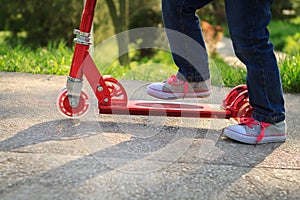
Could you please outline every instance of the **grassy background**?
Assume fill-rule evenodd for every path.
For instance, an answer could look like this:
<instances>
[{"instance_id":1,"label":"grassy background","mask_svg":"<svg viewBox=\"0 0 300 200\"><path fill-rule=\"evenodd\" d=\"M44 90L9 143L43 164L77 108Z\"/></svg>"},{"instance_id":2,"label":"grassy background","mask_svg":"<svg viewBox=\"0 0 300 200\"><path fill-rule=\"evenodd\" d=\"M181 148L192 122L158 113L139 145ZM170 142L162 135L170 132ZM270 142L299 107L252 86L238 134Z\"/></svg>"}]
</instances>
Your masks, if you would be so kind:
<instances>
[{"instance_id":1,"label":"grassy background","mask_svg":"<svg viewBox=\"0 0 300 200\"><path fill-rule=\"evenodd\" d=\"M298 52L300 52L300 17L287 21L272 21L269 26L270 35L270 39L272 43L273 43L276 50L279 51L285 52L290 54L294 54Z\"/></svg>"},{"instance_id":2,"label":"grassy background","mask_svg":"<svg viewBox=\"0 0 300 200\"><path fill-rule=\"evenodd\" d=\"M47 47L33 49L23 46L21 42L15 46L6 43L4 39L8 33L4 32L0 32L0 71L21 72L43 74L68 75L73 55L73 49L68 48L64 42L56 43L49 43ZM270 27L270 31L272 36L272 41L279 50L287 53L286 58L280 61L279 65L281 74L283 88L285 92L294 93L300 93L300 37L298 20L289 23L285 22L273 22ZM130 65L130 69L121 67L116 59L114 61L104 65L96 63L101 73L111 75L117 79L129 79L147 81L151 82L156 81L162 81L171 75L176 73L177 68L174 64L170 53L160 50L152 57L140 59L136 55L137 52L131 52L130 55L133 59ZM210 65L212 85L223 85L227 87L233 87L237 85L245 83L246 79L246 70L240 67L230 66L226 63L217 55L210 59Z\"/></svg>"},{"instance_id":3,"label":"grassy background","mask_svg":"<svg viewBox=\"0 0 300 200\"><path fill-rule=\"evenodd\" d=\"M48 74L63 75L67 75L70 68L70 64L72 59L72 50L66 47L62 42L58 44L49 43L47 47L41 48L34 50L24 46L20 45L13 47L9 45L5 44L0 45L0 71L19 72L23 72L37 74Z\"/></svg>"}]
</instances>

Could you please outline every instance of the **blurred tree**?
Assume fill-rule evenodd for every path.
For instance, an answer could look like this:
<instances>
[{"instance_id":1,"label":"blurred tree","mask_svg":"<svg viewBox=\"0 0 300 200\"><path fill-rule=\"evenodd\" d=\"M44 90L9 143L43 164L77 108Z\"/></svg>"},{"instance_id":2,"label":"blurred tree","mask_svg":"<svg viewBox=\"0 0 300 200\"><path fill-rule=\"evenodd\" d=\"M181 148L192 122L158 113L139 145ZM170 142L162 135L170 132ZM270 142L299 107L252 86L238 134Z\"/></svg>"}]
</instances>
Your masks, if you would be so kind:
<instances>
[{"instance_id":1,"label":"blurred tree","mask_svg":"<svg viewBox=\"0 0 300 200\"><path fill-rule=\"evenodd\" d=\"M67 40L68 45L72 45L73 37L72 31L74 27L78 27L83 5L82 1L74 0L57 0L53 1L39 0L33 0L29 1L21 0L9 1L5 0L1 0L1 9L5 11L5 17L1 19L0 24L4 24L3 30L8 30L12 32L12 39L14 39L18 33L23 31L26 32L26 37L24 42L33 46L47 45L51 41Z\"/></svg>"},{"instance_id":2,"label":"blurred tree","mask_svg":"<svg viewBox=\"0 0 300 200\"><path fill-rule=\"evenodd\" d=\"M222 25L226 24L226 20L225 7L224 0L214 0L213 2L198 10L197 13L201 19L202 20L206 21L213 25Z\"/></svg>"},{"instance_id":3,"label":"blurred tree","mask_svg":"<svg viewBox=\"0 0 300 200\"><path fill-rule=\"evenodd\" d=\"M7 4L11 1L7 0L0 0L1 5L0 8L0 31L6 30L5 29L6 20L8 17L9 13L7 9L8 9L7 6Z\"/></svg>"},{"instance_id":4,"label":"blurred tree","mask_svg":"<svg viewBox=\"0 0 300 200\"><path fill-rule=\"evenodd\" d=\"M296 0L286 0L284 1L274 1L272 7L271 6L272 15L273 19L280 19L278 20L288 19L294 16L291 15L287 15L284 11L291 10L293 10L293 1L298 1Z\"/></svg>"},{"instance_id":5,"label":"blurred tree","mask_svg":"<svg viewBox=\"0 0 300 200\"><path fill-rule=\"evenodd\" d=\"M132 29L136 28L149 27L162 27L162 16L161 11L160 0L154 0L150 1L146 0L137 0L132 2L131 5L131 11L129 28ZM136 42L139 47L146 46L155 46L155 42L157 42L152 38L159 38L159 35L156 35L150 38L148 37L146 32L141 32L138 39L141 41L134 41L133 37L134 38L137 39L137 37L133 35L130 35L130 41L132 42ZM148 57L152 56L155 52L155 49L145 48L140 48L139 51L139 55L138 53L139 58ZM142 7L139 5L143 5Z\"/></svg>"},{"instance_id":6,"label":"blurred tree","mask_svg":"<svg viewBox=\"0 0 300 200\"><path fill-rule=\"evenodd\" d=\"M95 14L94 23L94 40L95 44L101 42L109 37L113 36L115 31L112 22L111 17L110 17L108 8L106 4L105 0L98 0L97 3Z\"/></svg>"},{"instance_id":7,"label":"blurred tree","mask_svg":"<svg viewBox=\"0 0 300 200\"><path fill-rule=\"evenodd\" d=\"M226 23L226 19L225 8L224 0L214 0L214 1L203 8L201 9L197 12L201 18L201 19L209 22L214 25L221 25ZM271 8L273 18L276 19L280 20L289 19L293 17L296 17L300 10L300 0L288 0L282 1L278 0L280 1L273 1L273 4ZM288 14L289 12L287 11L292 11Z\"/></svg>"},{"instance_id":8,"label":"blurred tree","mask_svg":"<svg viewBox=\"0 0 300 200\"><path fill-rule=\"evenodd\" d=\"M300 14L300 0L295 0L293 1L292 2L293 7L292 5L293 8L294 14L294 17L298 18L297 17L299 18Z\"/></svg>"},{"instance_id":9,"label":"blurred tree","mask_svg":"<svg viewBox=\"0 0 300 200\"><path fill-rule=\"evenodd\" d=\"M119 3L117 0L112 0L108 5L106 0L98 0L98 4L96 9L95 18L95 43L98 43L117 33L123 32L122 35L123 36L122 40L124 41L124 31L131 29L142 27L153 27L162 26L160 0L151 0L153 1L145 0L141 0L129 1L129 10L128 21L126 25L128 27L123 30L120 29L120 20L114 23L113 22L113 18L117 20L119 16L120 18ZM149 49L141 49L138 57L148 56L153 54L153 50ZM111 12L108 7L109 5L113 8L112 3L114 3L116 9L117 15L111 17ZM141 35L140 39L144 38L141 43L141 39L137 45L141 45L145 42L149 43L153 41L144 41L147 39ZM137 42L133 40L129 34L129 43Z\"/></svg>"},{"instance_id":10,"label":"blurred tree","mask_svg":"<svg viewBox=\"0 0 300 200\"><path fill-rule=\"evenodd\" d=\"M129 36L126 32L121 35L117 33L120 33L128 30L129 26L129 0L120 0L116 1L112 0L105 0L106 4L107 4L114 28L117 39L119 50L119 61L121 65L125 67L129 67L130 61L130 60L128 52Z\"/></svg>"},{"instance_id":11,"label":"blurred tree","mask_svg":"<svg viewBox=\"0 0 300 200\"><path fill-rule=\"evenodd\" d=\"M12 35L11 37L12 41L16 40L19 32L24 32L26 37L25 40L26 43L34 46L45 45L50 41L58 41L63 39L67 41L69 45L73 45L72 41L74 37L72 33L73 29L79 26L83 5L83 1L77 0L57 0L53 1L41 0L0 0L0 31L3 30L11 31ZM97 10L95 20L95 32L100 35L95 37L98 42L116 33L132 28L150 26L157 26L161 24L160 14L161 10L160 5L160 0L135 0L131 1L127 0L98 0L98 6L101 8ZM300 10L300 0L288 0L282 1L274 1L272 9L273 13L273 18L277 19L281 19L293 17L298 17ZM201 19L208 21L214 25L224 23L224 4L223 0L216 0L199 11ZM110 20L110 15L114 19ZM290 15L285 14L290 12Z\"/></svg>"}]
</instances>

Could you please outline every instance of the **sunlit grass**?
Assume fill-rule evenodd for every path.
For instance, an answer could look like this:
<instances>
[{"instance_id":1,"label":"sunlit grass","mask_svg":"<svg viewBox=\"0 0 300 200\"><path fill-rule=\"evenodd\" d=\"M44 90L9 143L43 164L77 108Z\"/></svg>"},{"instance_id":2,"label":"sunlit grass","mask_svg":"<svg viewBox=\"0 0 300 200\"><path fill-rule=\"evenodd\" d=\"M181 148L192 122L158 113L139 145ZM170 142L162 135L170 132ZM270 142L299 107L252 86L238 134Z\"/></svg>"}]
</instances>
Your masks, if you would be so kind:
<instances>
[{"instance_id":1,"label":"sunlit grass","mask_svg":"<svg viewBox=\"0 0 300 200\"><path fill-rule=\"evenodd\" d=\"M61 42L62 43L56 44L49 43L48 47L38 48L34 50L24 46L20 45L13 47L6 45L0 45L0 71L17 72L23 72L37 74L46 74L65 75L69 72L72 56L72 50L66 47L65 43Z\"/></svg>"},{"instance_id":2,"label":"sunlit grass","mask_svg":"<svg viewBox=\"0 0 300 200\"><path fill-rule=\"evenodd\" d=\"M300 63L300 51L293 56L289 56L282 61L280 63L280 68L282 83L284 91L294 93L300 93L300 67L299 69Z\"/></svg>"},{"instance_id":3,"label":"sunlit grass","mask_svg":"<svg viewBox=\"0 0 300 200\"><path fill-rule=\"evenodd\" d=\"M8 45L3 42L0 46L0 71L17 72L22 72L38 74L68 75L70 68L73 54L73 50L65 45L65 43L51 43L46 47L33 49L20 45L14 46ZM118 59L116 59L110 63L103 65L97 65L102 75L110 75L117 79L137 80L150 82L159 81L163 81L171 75L177 73L177 68L173 62L171 54L165 51L159 50L152 58L138 58L137 60L136 52L131 52L130 55L135 58L130 64L130 68L125 68L119 65ZM220 86L233 87L246 82L246 71L244 68L231 66L222 60L219 56L216 56L210 59L210 67L212 84ZM285 92L296 93L300 93L300 53L296 53L293 55L287 55L286 58L279 63L281 74L283 88Z\"/></svg>"}]
</instances>

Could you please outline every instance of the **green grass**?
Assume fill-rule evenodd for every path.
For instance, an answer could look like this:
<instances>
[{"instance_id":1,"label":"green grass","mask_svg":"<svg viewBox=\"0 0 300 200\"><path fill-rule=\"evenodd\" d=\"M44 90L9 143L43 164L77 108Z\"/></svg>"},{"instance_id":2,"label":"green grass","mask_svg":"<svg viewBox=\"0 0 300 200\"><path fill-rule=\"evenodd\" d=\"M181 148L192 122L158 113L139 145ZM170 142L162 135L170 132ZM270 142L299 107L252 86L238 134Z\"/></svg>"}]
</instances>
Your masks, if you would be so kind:
<instances>
[{"instance_id":1,"label":"green grass","mask_svg":"<svg viewBox=\"0 0 300 200\"><path fill-rule=\"evenodd\" d=\"M118 79L122 79L139 80L143 81L152 82L161 81L167 79L171 75L177 73L177 67L174 63L172 57L170 53L165 51L159 50L153 58L144 58L140 60L131 62L130 69L122 68L117 61L113 62L111 65L104 67L98 67L102 74L108 74ZM238 67L230 66L225 62L218 56L215 56L209 60L210 63L211 81L213 85L222 86L233 87L240 84L244 84L246 81L246 72L244 68Z\"/></svg>"},{"instance_id":2,"label":"green grass","mask_svg":"<svg viewBox=\"0 0 300 200\"><path fill-rule=\"evenodd\" d=\"M281 77L282 81L282 85L285 92L296 93L300 93L300 68L299 70L300 64L300 51L293 56L290 56L280 62L279 66L280 66Z\"/></svg>"},{"instance_id":3,"label":"green grass","mask_svg":"<svg viewBox=\"0 0 300 200\"><path fill-rule=\"evenodd\" d=\"M177 69L173 62L170 54L166 52L162 51L158 51L151 59L147 57L140 59L136 59L137 52L131 52L130 55L131 58L135 58L130 62L130 69L120 66L118 61L116 60L110 64L105 63L104 65L98 64L102 61L97 62L97 58L94 60L102 74L106 75L110 75L117 79L121 79L136 80L152 82L157 81L161 81L167 78L172 74L175 74Z\"/></svg>"},{"instance_id":4,"label":"green grass","mask_svg":"<svg viewBox=\"0 0 300 200\"><path fill-rule=\"evenodd\" d=\"M24 46L20 45L13 47L4 44L0 45L0 71L17 72L23 72L37 74L47 74L64 75L68 74L70 67L72 56L72 50L66 47L65 43L62 42L58 44L49 43L48 47L42 48L38 48L34 50Z\"/></svg>"},{"instance_id":5,"label":"green grass","mask_svg":"<svg viewBox=\"0 0 300 200\"><path fill-rule=\"evenodd\" d=\"M241 67L231 66L226 63L222 58L218 56L214 56L214 58L210 60L211 80L213 85L219 85L221 84L227 87L234 87L241 84L245 84L246 82L246 69L245 69Z\"/></svg>"},{"instance_id":6,"label":"green grass","mask_svg":"<svg viewBox=\"0 0 300 200\"><path fill-rule=\"evenodd\" d=\"M270 40L274 45L275 50L279 51L283 51L287 53L291 53L292 52L286 50L290 47L287 47L292 43L291 39L287 39L293 36L294 38L297 33L299 34L300 26L300 22L299 22L296 20L290 21L272 21L269 26L270 36ZM298 44L300 47L300 44L298 40Z\"/></svg>"},{"instance_id":7,"label":"green grass","mask_svg":"<svg viewBox=\"0 0 300 200\"><path fill-rule=\"evenodd\" d=\"M21 45L13 47L2 42L0 46L0 71L17 72L22 72L38 74L68 75L73 55L73 50L67 47L63 42L56 44L51 43L46 47L42 48L38 48L34 50ZM109 65L101 66L98 65L100 72L104 75L110 75L117 79L127 79L153 82L154 81L162 81L171 75L176 73L177 68L174 64L170 52L158 51L154 57L133 60L130 65L130 69L122 67L115 61ZM211 80L213 85L232 87L246 82L246 70L240 67L228 66L220 57L216 56L210 59ZM300 93L300 72L299 68L300 64L300 54L299 52L292 55L289 55L279 63L281 74L283 88L285 92L292 93ZM131 52L131 57L135 57L135 52Z\"/></svg>"}]
</instances>

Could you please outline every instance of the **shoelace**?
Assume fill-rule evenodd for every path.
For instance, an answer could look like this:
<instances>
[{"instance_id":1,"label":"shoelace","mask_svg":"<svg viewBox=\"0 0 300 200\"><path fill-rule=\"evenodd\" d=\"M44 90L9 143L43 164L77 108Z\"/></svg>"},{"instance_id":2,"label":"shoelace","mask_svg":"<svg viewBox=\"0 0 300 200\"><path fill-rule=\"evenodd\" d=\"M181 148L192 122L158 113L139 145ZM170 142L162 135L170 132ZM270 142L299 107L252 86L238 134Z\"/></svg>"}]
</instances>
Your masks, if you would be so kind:
<instances>
[{"instance_id":1,"label":"shoelace","mask_svg":"<svg viewBox=\"0 0 300 200\"><path fill-rule=\"evenodd\" d=\"M189 83L178 79L176 75L173 75L167 79L167 83L171 85L178 86L182 86L180 85L184 84L184 94L187 94L188 92L188 85Z\"/></svg>"},{"instance_id":2,"label":"shoelace","mask_svg":"<svg viewBox=\"0 0 300 200\"><path fill-rule=\"evenodd\" d=\"M263 139L265 132L265 128L269 127L270 125L269 123L261 122L259 122L252 118L245 117L240 119L241 124L244 125L248 126L249 128L253 128L253 125L260 125L262 129L260 134L258 135L257 142L258 143Z\"/></svg>"}]
</instances>

